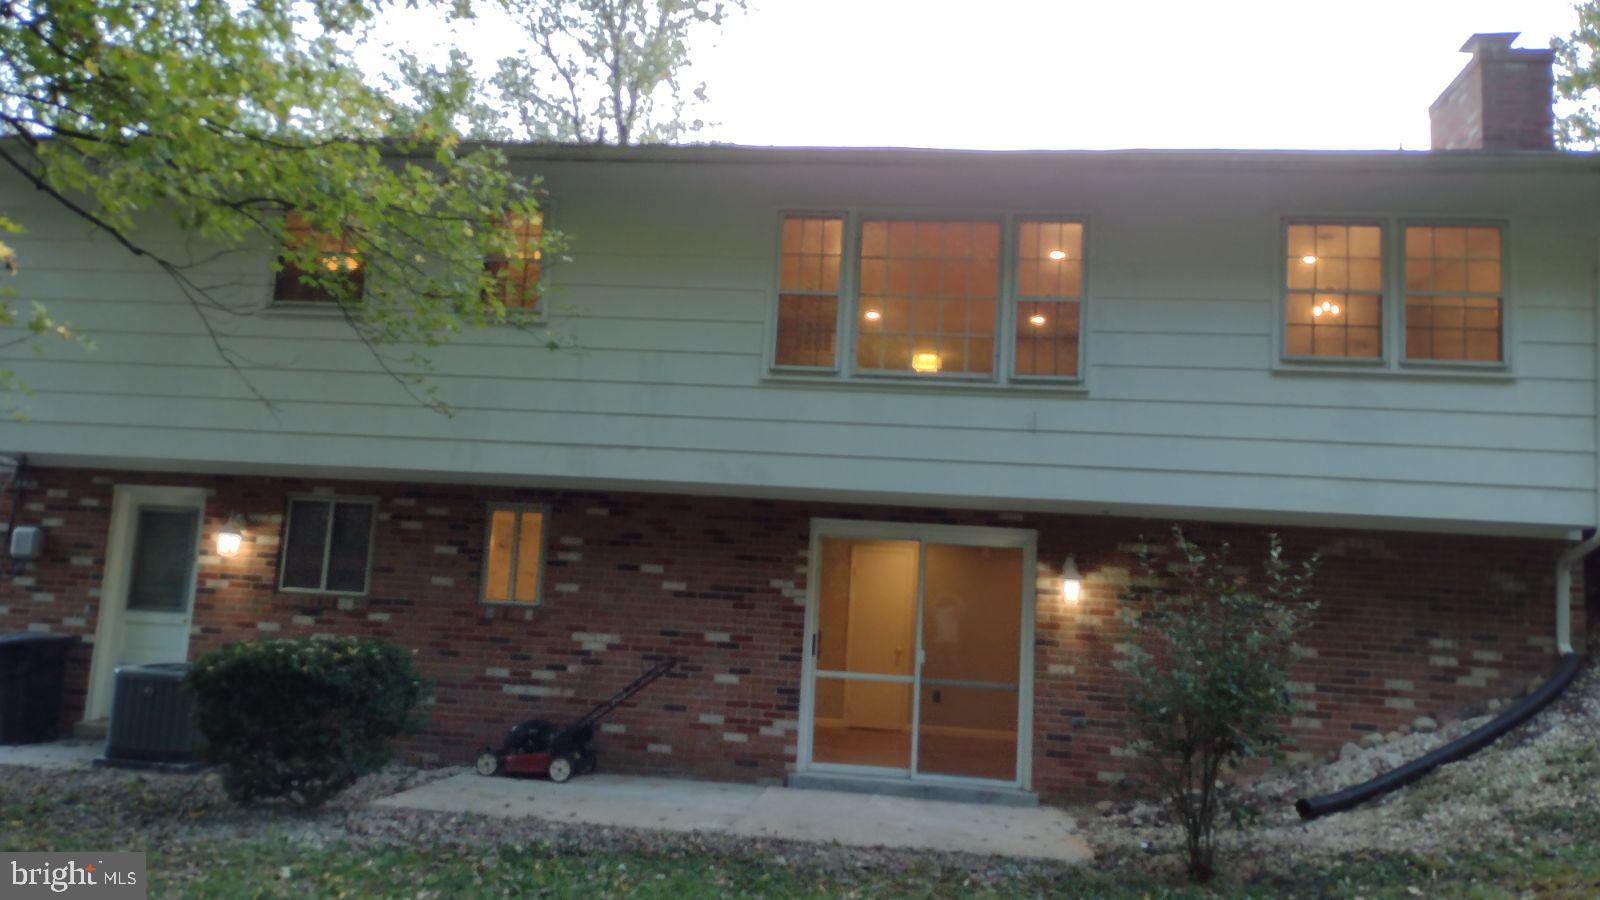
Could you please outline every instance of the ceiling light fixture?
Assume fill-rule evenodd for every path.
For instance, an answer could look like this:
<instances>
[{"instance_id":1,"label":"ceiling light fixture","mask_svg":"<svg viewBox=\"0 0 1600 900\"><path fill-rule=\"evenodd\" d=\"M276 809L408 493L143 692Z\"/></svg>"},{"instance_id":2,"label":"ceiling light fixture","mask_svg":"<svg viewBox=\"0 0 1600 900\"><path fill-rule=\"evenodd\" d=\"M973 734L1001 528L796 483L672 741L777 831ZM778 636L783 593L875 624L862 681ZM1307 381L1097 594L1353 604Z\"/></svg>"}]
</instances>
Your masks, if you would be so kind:
<instances>
[{"instance_id":1,"label":"ceiling light fixture","mask_svg":"<svg viewBox=\"0 0 1600 900\"><path fill-rule=\"evenodd\" d=\"M937 353L929 352L920 352L913 355L912 362L912 369L919 373L937 373L940 368L940 358Z\"/></svg>"},{"instance_id":2,"label":"ceiling light fixture","mask_svg":"<svg viewBox=\"0 0 1600 900\"><path fill-rule=\"evenodd\" d=\"M1301 262L1307 265L1312 265L1318 262L1318 258L1314 255L1308 254L1301 257Z\"/></svg>"},{"instance_id":3,"label":"ceiling light fixture","mask_svg":"<svg viewBox=\"0 0 1600 900\"><path fill-rule=\"evenodd\" d=\"M1030 317L1028 321L1035 326L1043 326L1047 321L1044 315L1036 314Z\"/></svg>"},{"instance_id":4,"label":"ceiling light fixture","mask_svg":"<svg viewBox=\"0 0 1600 900\"><path fill-rule=\"evenodd\" d=\"M881 319L881 313L875 309L868 309L863 314L864 318L870 321L877 321Z\"/></svg>"},{"instance_id":5,"label":"ceiling light fixture","mask_svg":"<svg viewBox=\"0 0 1600 900\"><path fill-rule=\"evenodd\" d=\"M1051 260L1060 261L1067 258L1067 254L1064 250L1057 249L1049 251L1048 256Z\"/></svg>"}]
</instances>

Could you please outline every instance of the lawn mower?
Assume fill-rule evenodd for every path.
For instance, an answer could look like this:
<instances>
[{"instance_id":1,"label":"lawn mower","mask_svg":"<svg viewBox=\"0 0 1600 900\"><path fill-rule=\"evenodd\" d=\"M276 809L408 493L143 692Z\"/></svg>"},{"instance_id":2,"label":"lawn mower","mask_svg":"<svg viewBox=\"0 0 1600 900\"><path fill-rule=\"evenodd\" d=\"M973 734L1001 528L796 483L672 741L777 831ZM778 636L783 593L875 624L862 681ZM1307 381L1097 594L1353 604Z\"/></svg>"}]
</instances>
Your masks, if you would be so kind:
<instances>
[{"instance_id":1,"label":"lawn mower","mask_svg":"<svg viewBox=\"0 0 1600 900\"><path fill-rule=\"evenodd\" d=\"M573 775L593 772L596 767L595 753L589 746L598 722L673 668L678 660L668 659L653 666L628 685L578 719L564 727L548 720L528 720L516 725L508 731L499 750L487 747L475 767L481 775L542 775L557 783L565 782Z\"/></svg>"}]
</instances>

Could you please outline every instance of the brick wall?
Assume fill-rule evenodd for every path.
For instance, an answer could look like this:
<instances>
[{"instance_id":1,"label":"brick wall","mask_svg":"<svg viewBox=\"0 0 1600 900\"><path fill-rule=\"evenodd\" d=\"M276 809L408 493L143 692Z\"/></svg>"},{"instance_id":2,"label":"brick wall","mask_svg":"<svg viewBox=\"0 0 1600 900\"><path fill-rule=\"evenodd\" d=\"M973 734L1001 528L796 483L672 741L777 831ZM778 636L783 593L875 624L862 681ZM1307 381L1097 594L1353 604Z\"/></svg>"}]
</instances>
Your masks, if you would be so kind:
<instances>
[{"instance_id":1,"label":"brick wall","mask_svg":"<svg viewBox=\"0 0 1600 900\"><path fill-rule=\"evenodd\" d=\"M1039 595L1035 658L1034 787L1051 800L1093 797L1134 769L1122 730L1115 610L1139 535L1162 536L1170 523L1124 519L871 507L656 495L57 470L33 470L18 522L51 527L47 557L16 578L0 580L0 630L45 630L93 636L114 483L197 485L209 489L203 548L235 511L247 517L243 551L235 558L200 557L192 654L249 637L352 633L391 639L416 651L420 668L438 684L428 732L409 743L410 754L423 761L466 762L521 717L571 718L630 679L650 660L670 654L685 660L679 669L609 719L596 742L608 770L779 781L796 755L809 519L818 516L1032 528L1039 530ZM1321 611L1296 673L1295 753L1325 753L1362 734L1518 691L1551 666L1554 541L1289 529L1283 533L1292 554L1322 551ZM288 494L321 490L380 497L371 596L353 601L276 592L277 543ZM478 603L485 503L492 500L549 504L543 604L535 610L487 606ZM1080 604L1062 606L1057 567L1069 552L1076 555L1085 580ZM1261 547L1261 528L1190 523L1192 535ZM90 649L74 656L68 719L81 717Z\"/></svg>"}]
</instances>

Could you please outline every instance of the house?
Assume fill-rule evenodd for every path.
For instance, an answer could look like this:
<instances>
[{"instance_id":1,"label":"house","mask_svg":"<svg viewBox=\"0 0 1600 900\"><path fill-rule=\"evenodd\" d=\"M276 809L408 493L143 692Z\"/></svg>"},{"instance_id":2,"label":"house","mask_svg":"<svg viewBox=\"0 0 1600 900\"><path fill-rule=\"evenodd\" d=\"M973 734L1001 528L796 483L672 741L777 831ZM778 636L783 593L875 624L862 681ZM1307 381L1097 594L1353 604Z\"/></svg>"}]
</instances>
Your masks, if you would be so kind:
<instances>
[{"instance_id":1,"label":"house","mask_svg":"<svg viewBox=\"0 0 1600 900\"><path fill-rule=\"evenodd\" d=\"M225 364L170 280L6 177L0 191L34 229L17 243L27 266L14 285L98 337L99 353L15 361L36 392L29 421L0 423L0 448L27 462L8 492L13 522L47 528L45 556L0 582L0 629L82 634L68 714L75 723L103 720L117 663L179 659L243 638L344 633L378 636L410 647L438 690L415 755L460 764L524 717L567 718L667 654L683 664L606 724L597 742L610 770L810 784L863 779L1065 801L1101 795L1133 771L1121 702L1117 611L1141 536L1162 537L1176 520L1198 536L1255 548L1279 531L1292 554L1322 552L1321 609L1295 672L1294 752L1320 755L1367 734L1516 693L1552 668L1561 605L1582 634L1582 604L1558 592L1557 559L1597 521L1597 261L1600 257L1600 158L1551 150L1551 54L1511 48L1512 35L1475 35L1467 68L1432 108L1437 152L989 152L722 147L513 147L514 163L546 178L550 225L572 236L571 261L548 268L536 303L572 347L549 351L511 328L470 333L435 353L435 380L454 418L414 403L318 296L274 275L270 248L208 262L215 289L260 314L214 320L266 405Z\"/></svg>"}]
</instances>

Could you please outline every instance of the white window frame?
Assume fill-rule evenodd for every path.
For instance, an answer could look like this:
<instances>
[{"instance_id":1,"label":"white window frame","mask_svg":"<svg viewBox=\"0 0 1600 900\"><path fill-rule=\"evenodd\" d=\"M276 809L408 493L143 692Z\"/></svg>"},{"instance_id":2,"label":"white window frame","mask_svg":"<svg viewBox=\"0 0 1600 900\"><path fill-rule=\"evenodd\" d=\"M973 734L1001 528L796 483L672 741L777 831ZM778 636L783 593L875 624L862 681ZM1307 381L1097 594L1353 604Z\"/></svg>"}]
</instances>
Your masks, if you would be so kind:
<instances>
[{"instance_id":1,"label":"white window frame","mask_svg":"<svg viewBox=\"0 0 1600 900\"><path fill-rule=\"evenodd\" d=\"M295 493L287 497L280 547L277 590L284 593L354 597L363 597L370 594L378 515L378 497L306 493ZM358 591L329 590L327 583L335 508L338 504L370 506L372 512L367 540L366 559L362 588ZM296 501L329 503L329 516L322 539L322 554L320 587L314 588L286 586L284 582L287 568L291 529L293 524L293 506Z\"/></svg>"},{"instance_id":2,"label":"white window frame","mask_svg":"<svg viewBox=\"0 0 1600 900\"><path fill-rule=\"evenodd\" d=\"M498 502L492 501L485 504L482 562L480 580L480 604L491 606L526 608L531 609L542 605L544 594L546 563L548 555L551 516L549 506L545 504ZM508 511L513 513L514 530L511 545L509 596L507 600L491 600L487 596L493 516L497 511ZM541 536L534 598L530 600L515 600L515 586L519 561L521 518L525 513L538 513L541 517Z\"/></svg>"},{"instance_id":3,"label":"white window frame","mask_svg":"<svg viewBox=\"0 0 1600 900\"><path fill-rule=\"evenodd\" d=\"M1084 212L1047 210L1007 211L962 209L784 208L775 211L767 326L765 332L763 362L767 380L861 385L1021 390L1026 388L1078 392L1087 391L1091 296L1092 218ZM919 373L857 368L855 364L856 324L860 301L859 280L861 230L863 221L885 219L900 221L994 221L1000 226L1000 261L996 294L997 305L994 356L991 373ZM1074 376L1019 376L1015 374L1016 252L1019 223L1026 221L1072 222L1083 226L1082 279L1079 298L1078 371ZM839 218L843 220L834 367L779 366L775 358L778 333L783 221L787 218Z\"/></svg>"},{"instance_id":4,"label":"white window frame","mask_svg":"<svg viewBox=\"0 0 1600 900\"><path fill-rule=\"evenodd\" d=\"M1389 377L1429 377L1509 381L1513 379L1513 289L1510 256L1511 229L1508 220L1488 217L1352 213L1330 213L1282 214L1274 225L1278 230L1271 243L1276 259L1272 270L1275 277L1271 318L1273 325L1271 372L1293 375L1316 373ZM1440 227L1499 227L1501 235L1501 300L1502 360L1498 362L1439 360L1409 360L1404 357L1405 297L1405 229L1409 226ZM1287 292L1288 228L1290 224L1380 225L1383 230L1383 309L1380 316L1382 354L1379 358L1290 356L1286 354L1287 325L1285 307Z\"/></svg>"}]
</instances>

